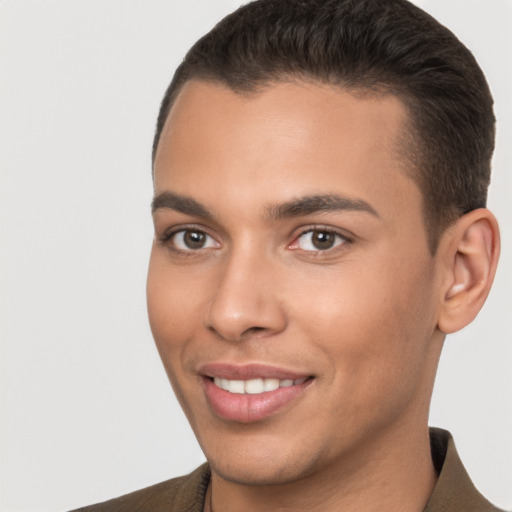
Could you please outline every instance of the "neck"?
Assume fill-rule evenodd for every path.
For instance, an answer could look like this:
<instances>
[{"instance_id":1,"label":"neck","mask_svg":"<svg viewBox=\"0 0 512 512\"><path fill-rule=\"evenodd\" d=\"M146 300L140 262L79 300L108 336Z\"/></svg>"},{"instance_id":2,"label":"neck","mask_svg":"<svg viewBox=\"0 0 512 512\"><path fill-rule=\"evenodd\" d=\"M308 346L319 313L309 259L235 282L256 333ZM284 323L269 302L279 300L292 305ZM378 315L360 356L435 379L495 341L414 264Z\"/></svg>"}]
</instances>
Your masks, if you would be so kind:
<instances>
[{"instance_id":1,"label":"neck","mask_svg":"<svg viewBox=\"0 0 512 512\"><path fill-rule=\"evenodd\" d=\"M381 432L378 439L370 440L363 450L357 450L357 454L344 456L342 460L298 480L279 485L251 486L226 481L213 470L211 484L206 501L205 512L235 512L241 510L246 512L275 511L291 511L326 512L343 510L348 512L364 510L368 512L391 510L398 512L421 512L433 490L437 478L432 461L427 426L419 432L411 434L411 430L386 434Z\"/></svg>"}]
</instances>

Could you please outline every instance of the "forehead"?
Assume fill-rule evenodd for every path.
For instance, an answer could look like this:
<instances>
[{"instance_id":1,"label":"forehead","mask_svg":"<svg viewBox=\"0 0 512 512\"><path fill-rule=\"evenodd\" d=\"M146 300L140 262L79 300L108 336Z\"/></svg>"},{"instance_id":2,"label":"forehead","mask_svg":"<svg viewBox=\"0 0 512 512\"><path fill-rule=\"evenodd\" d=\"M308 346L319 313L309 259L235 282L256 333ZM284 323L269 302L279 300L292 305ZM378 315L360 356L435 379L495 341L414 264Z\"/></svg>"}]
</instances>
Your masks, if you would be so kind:
<instances>
[{"instance_id":1,"label":"forehead","mask_svg":"<svg viewBox=\"0 0 512 512\"><path fill-rule=\"evenodd\" d=\"M192 81L187 83L177 97L162 133L155 160L155 193L170 190L212 203L214 190L218 197L237 205L256 205L266 196L267 201L278 202L305 194L334 193L370 200L388 197L390 208L411 207L398 201L407 187L416 189L410 198L417 202L416 209L420 209L421 198L416 186L407 176L405 159L401 153L408 117L406 107L396 96L389 94L357 95L334 86L301 82L275 83L252 93L239 94L220 84Z\"/></svg>"},{"instance_id":2,"label":"forehead","mask_svg":"<svg viewBox=\"0 0 512 512\"><path fill-rule=\"evenodd\" d=\"M293 135L300 140L301 131L312 135L314 130L334 133L344 130L344 138L352 134L353 141L366 142L370 139L382 141L382 134L389 134L388 141L396 145L396 136L402 137L408 118L406 107L400 99L391 93L373 93L368 91L346 90L341 87L313 82L296 81L290 82L278 82L259 87L252 91L239 93L220 83L191 80L185 84L175 99L162 133L158 150L169 141L169 135L175 135L176 125L188 124L196 129L203 128L210 138L217 122L227 128L230 123L240 136L247 135L243 128L247 128L253 138L261 136L271 140L277 132L289 133L289 141ZM200 135L198 130L192 135ZM214 145L218 140L212 139Z\"/></svg>"}]
</instances>

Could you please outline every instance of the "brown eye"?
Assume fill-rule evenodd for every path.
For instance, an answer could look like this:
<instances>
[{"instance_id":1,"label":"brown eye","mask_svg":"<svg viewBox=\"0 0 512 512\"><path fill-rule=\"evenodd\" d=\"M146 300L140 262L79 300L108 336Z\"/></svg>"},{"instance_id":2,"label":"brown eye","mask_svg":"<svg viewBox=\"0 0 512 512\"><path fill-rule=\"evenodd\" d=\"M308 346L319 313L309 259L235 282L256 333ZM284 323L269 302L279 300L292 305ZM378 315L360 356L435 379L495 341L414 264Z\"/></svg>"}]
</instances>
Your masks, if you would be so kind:
<instances>
[{"instance_id":1,"label":"brown eye","mask_svg":"<svg viewBox=\"0 0 512 512\"><path fill-rule=\"evenodd\" d=\"M332 231L319 229L317 230L311 230L302 234L298 239L297 248L307 251L326 251L344 243L347 241L343 236L338 233Z\"/></svg>"},{"instance_id":2,"label":"brown eye","mask_svg":"<svg viewBox=\"0 0 512 512\"><path fill-rule=\"evenodd\" d=\"M194 231L186 231L183 237L184 244L191 249L198 249L202 248L205 242L206 238L205 233Z\"/></svg>"},{"instance_id":3,"label":"brown eye","mask_svg":"<svg viewBox=\"0 0 512 512\"><path fill-rule=\"evenodd\" d=\"M191 251L204 249L218 247L218 243L209 235L203 231L191 229L184 229L173 234L172 239L172 244L178 249L182 251Z\"/></svg>"},{"instance_id":4,"label":"brown eye","mask_svg":"<svg viewBox=\"0 0 512 512\"><path fill-rule=\"evenodd\" d=\"M316 231L312 233L312 243L317 249L321 250L325 250L330 248L334 245L335 241L335 236L333 233L321 231Z\"/></svg>"}]
</instances>

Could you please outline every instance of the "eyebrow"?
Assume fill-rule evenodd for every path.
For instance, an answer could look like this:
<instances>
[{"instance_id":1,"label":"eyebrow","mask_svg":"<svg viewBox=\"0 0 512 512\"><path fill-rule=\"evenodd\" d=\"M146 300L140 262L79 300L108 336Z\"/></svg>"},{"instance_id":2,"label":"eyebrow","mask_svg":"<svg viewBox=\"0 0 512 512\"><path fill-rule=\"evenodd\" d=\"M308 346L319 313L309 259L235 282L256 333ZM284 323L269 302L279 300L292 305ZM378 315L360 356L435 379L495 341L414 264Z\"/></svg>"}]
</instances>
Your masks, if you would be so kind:
<instances>
[{"instance_id":1,"label":"eyebrow","mask_svg":"<svg viewBox=\"0 0 512 512\"><path fill-rule=\"evenodd\" d=\"M152 213L159 209L170 209L188 215L200 217L208 219L212 218L212 214L200 203L189 197L174 193L169 191L165 191L155 196L151 204L151 209Z\"/></svg>"},{"instance_id":2,"label":"eyebrow","mask_svg":"<svg viewBox=\"0 0 512 512\"><path fill-rule=\"evenodd\" d=\"M291 200L281 204L270 206L268 210L269 217L273 219L278 219L296 217L307 215L319 212L336 211L360 211L369 213L379 218L378 213L370 204L363 200L359 199L353 199L343 196L335 194L328 194L326 195L315 195L307 196Z\"/></svg>"},{"instance_id":3,"label":"eyebrow","mask_svg":"<svg viewBox=\"0 0 512 512\"><path fill-rule=\"evenodd\" d=\"M326 211L360 211L369 213L379 218L378 213L370 204L363 200L359 199L353 199L343 196L335 194L326 194L324 195L312 195L290 200L281 204L271 205L267 207L267 213L269 218L273 220L303 216ZM151 205L151 209L152 213L159 209L170 209L188 215L210 219L213 217L210 211L200 203L192 198L168 191L165 191L155 196Z\"/></svg>"}]
</instances>

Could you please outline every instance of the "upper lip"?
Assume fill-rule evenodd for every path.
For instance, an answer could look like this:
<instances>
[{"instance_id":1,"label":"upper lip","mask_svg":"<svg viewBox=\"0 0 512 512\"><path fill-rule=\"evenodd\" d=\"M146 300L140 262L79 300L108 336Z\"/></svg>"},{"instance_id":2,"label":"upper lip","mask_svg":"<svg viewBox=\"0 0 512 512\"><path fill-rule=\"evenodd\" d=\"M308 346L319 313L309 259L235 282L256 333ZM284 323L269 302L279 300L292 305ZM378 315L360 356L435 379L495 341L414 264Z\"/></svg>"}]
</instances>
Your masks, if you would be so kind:
<instances>
[{"instance_id":1,"label":"upper lip","mask_svg":"<svg viewBox=\"0 0 512 512\"><path fill-rule=\"evenodd\" d=\"M271 365L256 363L240 365L229 363L209 363L202 365L198 368L198 373L208 377L217 377L232 380L247 380L259 378L273 378L281 380L290 379L295 380L307 377L311 374L286 369Z\"/></svg>"}]
</instances>

